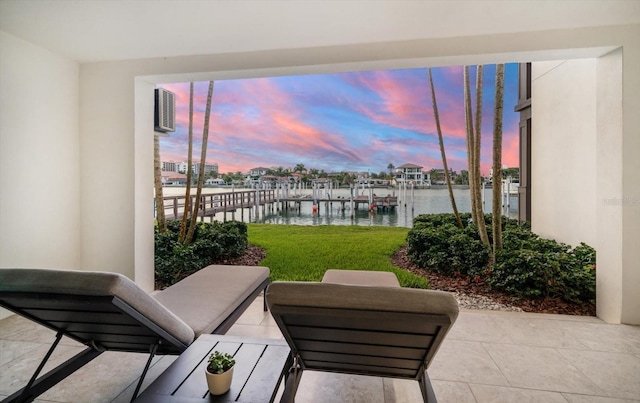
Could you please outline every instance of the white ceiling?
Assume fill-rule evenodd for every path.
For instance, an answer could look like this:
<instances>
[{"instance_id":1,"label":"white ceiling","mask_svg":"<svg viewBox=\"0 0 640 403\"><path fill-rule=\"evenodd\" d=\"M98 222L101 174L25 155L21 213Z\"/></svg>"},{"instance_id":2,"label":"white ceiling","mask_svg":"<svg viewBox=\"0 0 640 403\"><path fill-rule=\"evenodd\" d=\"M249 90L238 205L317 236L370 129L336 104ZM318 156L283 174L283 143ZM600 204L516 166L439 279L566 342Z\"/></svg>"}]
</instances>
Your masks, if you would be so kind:
<instances>
[{"instance_id":1,"label":"white ceiling","mask_svg":"<svg viewBox=\"0 0 640 403\"><path fill-rule=\"evenodd\" d=\"M595 1L537 0L392 1L374 0L286 0L280 1L216 0L0 0L0 30L82 63L143 58L214 54L265 50L307 48L338 45L389 42L414 39L456 37L490 34L640 23L640 0L599 0Z\"/></svg>"}]
</instances>

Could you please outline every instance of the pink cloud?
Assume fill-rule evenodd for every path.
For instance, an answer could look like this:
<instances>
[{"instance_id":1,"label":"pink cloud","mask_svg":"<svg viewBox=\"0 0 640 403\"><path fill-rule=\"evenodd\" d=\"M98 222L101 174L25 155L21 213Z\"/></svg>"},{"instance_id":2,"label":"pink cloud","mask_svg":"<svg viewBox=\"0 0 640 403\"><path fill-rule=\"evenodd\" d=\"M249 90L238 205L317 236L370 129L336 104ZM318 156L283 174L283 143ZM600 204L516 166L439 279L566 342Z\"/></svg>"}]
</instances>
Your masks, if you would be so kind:
<instances>
[{"instance_id":1,"label":"pink cloud","mask_svg":"<svg viewBox=\"0 0 640 403\"><path fill-rule=\"evenodd\" d=\"M310 168L314 162L331 166L334 161L337 169L354 164L367 167L375 157L377 166L383 161L385 170L387 163L399 164L410 162L422 165L427 169L442 167L431 103L431 96L426 69L406 72L391 71L344 74L325 81L308 81L322 92L314 94L298 90L302 85L297 82L268 78L216 82L213 96L207 161L219 163L221 171L245 171L256 166L293 166L300 161ZM461 87L462 81L462 67L433 70L440 117L449 163L455 170L467 169L463 103ZM162 86L175 92L177 97L177 120L180 130L164 141L161 147L163 159L186 160L189 92L189 83ZM208 82L196 84L194 128L194 159L199 157ZM483 138L482 171L487 173L491 162L491 144L492 104L483 106ZM518 145L517 135L505 130L504 164L517 167ZM330 87L341 81L349 86ZM371 165L372 171L379 169Z\"/></svg>"}]
</instances>

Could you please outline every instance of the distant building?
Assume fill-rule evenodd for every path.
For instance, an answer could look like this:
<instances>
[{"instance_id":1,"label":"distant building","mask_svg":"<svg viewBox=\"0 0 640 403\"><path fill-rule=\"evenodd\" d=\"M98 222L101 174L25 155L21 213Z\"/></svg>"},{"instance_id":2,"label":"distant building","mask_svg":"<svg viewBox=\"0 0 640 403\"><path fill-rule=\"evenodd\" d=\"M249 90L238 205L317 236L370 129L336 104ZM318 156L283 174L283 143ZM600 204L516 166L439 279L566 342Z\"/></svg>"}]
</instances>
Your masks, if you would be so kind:
<instances>
[{"instance_id":1,"label":"distant building","mask_svg":"<svg viewBox=\"0 0 640 403\"><path fill-rule=\"evenodd\" d=\"M205 179L204 185L209 186L218 186L225 185L225 181L224 180L219 178L217 179L210 178L206 180Z\"/></svg>"},{"instance_id":2,"label":"distant building","mask_svg":"<svg viewBox=\"0 0 640 403\"><path fill-rule=\"evenodd\" d=\"M177 163L173 161L162 161L162 171L173 172L178 172L178 163Z\"/></svg>"},{"instance_id":3,"label":"distant building","mask_svg":"<svg viewBox=\"0 0 640 403\"><path fill-rule=\"evenodd\" d=\"M204 169L204 175L207 175L212 172L217 173L218 171L218 164L216 163L211 164L205 162ZM200 165L198 162L197 164L193 164L194 173L197 175L199 174L199 169Z\"/></svg>"},{"instance_id":4,"label":"distant building","mask_svg":"<svg viewBox=\"0 0 640 403\"><path fill-rule=\"evenodd\" d=\"M431 183L434 184L446 184L445 171L444 169L439 168L435 168L432 170L433 174L434 175L430 175ZM449 173L450 179L452 183L456 178L459 175L449 167ZM438 177L437 183L434 177Z\"/></svg>"},{"instance_id":5,"label":"distant building","mask_svg":"<svg viewBox=\"0 0 640 403\"><path fill-rule=\"evenodd\" d=\"M429 186L431 183L429 174L422 171L423 167L411 163L407 163L395 168L395 180L397 184L412 183L417 186Z\"/></svg>"},{"instance_id":6,"label":"distant building","mask_svg":"<svg viewBox=\"0 0 640 403\"><path fill-rule=\"evenodd\" d=\"M188 163L185 161L181 162L167 161L162 161L162 170L165 171L184 173L186 174L188 170ZM207 175L211 172L218 172L218 163L206 163L205 161L204 174ZM200 163L199 161L197 162L192 162L191 167L191 172L196 175L199 175Z\"/></svg>"},{"instance_id":7,"label":"distant building","mask_svg":"<svg viewBox=\"0 0 640 403\"><path fill-rule=\"evenodd\" d=\"M252 177L258 177L266 175L269 169L270 168L261 167L251 168L249 175Z\"/></svg>"},{"instance_id":8,"label":"distant building","mask_svg":"<svg viewBox=\"0 0 640 403\"><path fill-rule=\"evenodd\" d=\"M161 181L163 186L171 186L186 185L187 178L185 174L169 171L164 171L164 169L161 173Z\"/></svg>"}]
</instances>

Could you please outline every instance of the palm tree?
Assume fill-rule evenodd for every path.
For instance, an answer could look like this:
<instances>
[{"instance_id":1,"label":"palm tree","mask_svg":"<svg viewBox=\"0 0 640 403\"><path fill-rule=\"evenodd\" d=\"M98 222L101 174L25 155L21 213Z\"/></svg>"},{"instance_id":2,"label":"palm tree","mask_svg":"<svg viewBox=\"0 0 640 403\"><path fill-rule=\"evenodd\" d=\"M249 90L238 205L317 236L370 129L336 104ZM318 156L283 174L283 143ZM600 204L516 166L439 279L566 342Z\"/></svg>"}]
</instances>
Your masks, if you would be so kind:
<instances>
[{"instance_id":1,"label":"palm tree","mask_svg":"<svg viewBox=\"0 0 640 403\"><path fill-rule=\"evenodd\" d=\"M445 180L448 188L450 200L455 217L459 227L463 229L463 226L456 204L452 188L451 180L446 158L444 145L439 116L434 86L430 68L427 68L430 84L433 108L435 120L438 136L440 148L444 169Z\"/></svg>"},{"instance_id":2,"label":"palm tree","mask_svg":"<svg viewBox=\"0 0 640 403\"><path fill-rule=\"evenodd\" d=\"M495 109L494 116L493 147L493 171L494 175L493 182L492 228L493 232L493 257L495 260L495 255L498 250L502 249L501 210L501 204L502 196L501 192L502 176L502 122L504 89L504 64L497 64L496 69Z\"/></svg>"},{"instance_id":3,"label":"palm tree","mask_svg":"<svg viewBox=\"0 0 640 403\"><path fill-rule=\"evenodd\" d=\"M387 166L387 168L389 172L389 177L392 178L393 176L393 171L395 167L392 163L389 163Z\"/></svg>"},{"instance_id":4,"label":"palm tree","mask_svg":"<svg viewBox=\"0 0 640 403\"><path fill-rule=\"evenodd\" d=\"M189 119L188 142L187 174L184 209L180 227L179 242L184 243L187 229L187 221L190 210L190 200L191 202L190 194L192 178L192 160L193 138L193 110L194 88L194 83L191 81L190 86Z\"/></svg>"},{"instance_id":5,"label":"palm tree","mask_svg":"<svg viewBox=\"0 0 640 403\"><path fill-rule=\"evenodd\" d=\"M299 172L301 173L307 170L304 165L305 164L299 163L295 166L294 171L295 172Z\"/></svg>"},{"instance_id":6,"label":"palm tree","mask_svg":"<svg viewBox=\"0 0 640 403\"><path fill-rule=\"evenodd\" d=\"M485 245L489 246L489 242L481 201L480 188L481 184L480 167L480 155L481 133L480 126L474 129L473 114L471 106L471 98L469 82L469 66L464 66L464 90L465 112L465 119L467 135L467 147L468 153L469 175L471 206L472 219L476 223L481 240ZM475 126L481 125L481 93L482 79L482 75L481 66L478 66L479 73L477 77L476 88L476 121Z\"/></svg>"},{"instance_id":7,"label":"palm tree","mask_svg":"<svg viewBox=\"0 0 640 403\"><path fill-rule=\"evenodd\" d=\"M473 197L474 191L474 158L475 154L474 149L474 144L475 146L471 107L471 103L468 73L469 73L468 66L464 66L463 79L464 83L463 87L464 93L464 100L465 120L467 152L469 179L470 196L472 220L477 223L477 211L475 207L475 198Z\"/></svg>"},{"instance_id":8,"label":"palm tree","mask_svg":"<svg viewBox=\"0 0 640 403\"><path fill-rule=\"evenodd\" d=\"M200 203L199 204L204 183L204 173L208 140L211 105L214 85L214 81L210 81L208 91L202 140L201 155L198 179L196 197L193 207L192 219L183 245L189 245L195 232L196 220Z\"/></svg>"},{"instance_id":9,"label":"palm tree","mask_svg":"<svg viewBox=\"0 0 640 403\"><path fill-rule=\"evenodd\" d=\"M474 182L474 192L473 196L476 213L478 220L477 224L481 240L488 246L489 242L484 216L484 211L482 203L481 187L482 183L482 177L480 171L481 149L481 136L482 114L482 102L483 80L483 65L477 66L476 83L476 111L474 145Z\"/></svg>"}]
</instances>

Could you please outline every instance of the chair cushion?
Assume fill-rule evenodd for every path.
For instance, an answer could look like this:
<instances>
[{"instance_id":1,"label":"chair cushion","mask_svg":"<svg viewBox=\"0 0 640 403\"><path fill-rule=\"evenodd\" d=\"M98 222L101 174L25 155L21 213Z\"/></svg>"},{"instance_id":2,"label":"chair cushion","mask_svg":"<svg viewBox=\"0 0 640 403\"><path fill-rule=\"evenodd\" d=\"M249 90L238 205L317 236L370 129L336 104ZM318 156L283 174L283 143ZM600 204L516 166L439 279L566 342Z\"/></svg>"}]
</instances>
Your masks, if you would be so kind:
<instances>
[{"instance_id":1,"label":"chair cushion","mask_svg":"<svg viewBox=\"0 0 640 403\"><path fill-rule=\"evenodd\" d=\"M84 296L110 296L117 297L129 305L158 326L186 345L191 344L195 336L194 331L176 315L136 285L133 281L121 274L109 272L85 271L50 269L0 269L0 292L19 292L35 294L54 294Z\"/></svg>"},{"instance_id":2,"label":"chair cushion","mask_svg":"<svg viewBox=\"0 0 640 403\"><path fill-rule=\"evenodd\" d=\"M322 281L323 283L346 284L356 285L377 286L400 287L399 281L394 273L381 271L351 270L327 270L324 275Z\"/></svg>"},{"instance_id":3,"label":"chair cushion","mask_svg":"<svg viewBox=\"0 0 640 403\"><path fill-rule=\"evenodd\" d=\"M196 336L211 333L266 279L268 279L270 273L268 267L246 266L211 265L204 268L157 294L155 298L189 325L194 331Z\"/></svg>"},{"instance_id":4,"label":"chair cushion","mask_svg":"<svg viewBox=\"0 0 640 403\"><path fill-rule=\"evenodd\" d=\"M452 323L456 320L459 311L458 304L452 294L441 291L395 287L371 286L365 287L339 284L306 282L272 282L268 288L267 293L267 302L270 308L274 305L328 308L343 308L380 311L416 313L425 313L447 315Z\"/></svg>"}]
</instances>

